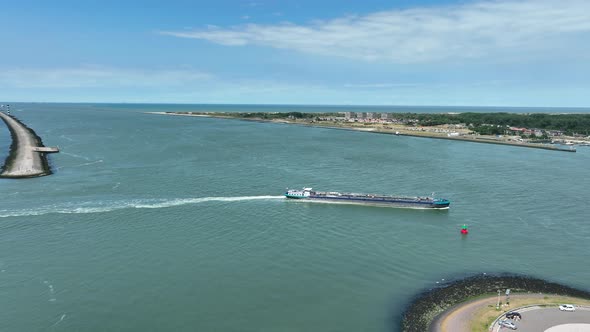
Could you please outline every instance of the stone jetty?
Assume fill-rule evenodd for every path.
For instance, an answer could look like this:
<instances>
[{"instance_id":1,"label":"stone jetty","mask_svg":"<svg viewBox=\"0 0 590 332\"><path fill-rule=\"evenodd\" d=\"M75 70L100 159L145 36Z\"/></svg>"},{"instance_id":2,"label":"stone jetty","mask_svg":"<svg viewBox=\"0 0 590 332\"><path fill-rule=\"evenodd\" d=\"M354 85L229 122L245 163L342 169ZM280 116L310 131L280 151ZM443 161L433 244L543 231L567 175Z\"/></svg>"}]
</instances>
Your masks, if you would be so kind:
<instances>
[{"instance_id":1,"label":"stone jetty","mask_svg":"<svg viewBox=\"0 0 590 332\"><path fill-rule=\"evenodd\" d=\"M48 148L44 146L41 139L35 132L13 116L0 111L0 117L6 124L12 136L12 144L10 148L10 152L0 173L0 177L5 178L26 178L43 176L52 174L47 160L46 153L57 152L58 148Z\"/></svg>"}]
</instances>

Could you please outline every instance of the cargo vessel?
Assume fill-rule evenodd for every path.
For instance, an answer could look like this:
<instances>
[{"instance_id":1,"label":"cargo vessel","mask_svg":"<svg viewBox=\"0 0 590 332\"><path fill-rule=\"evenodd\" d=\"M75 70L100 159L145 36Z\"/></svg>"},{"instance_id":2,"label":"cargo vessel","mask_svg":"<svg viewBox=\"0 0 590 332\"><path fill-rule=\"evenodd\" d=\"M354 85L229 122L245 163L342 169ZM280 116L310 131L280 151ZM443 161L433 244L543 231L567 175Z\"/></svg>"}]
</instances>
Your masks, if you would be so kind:
<instances>
[{"instance_id":1,"label":"cargo vessel","mask_svg":"<svg viewBox=\"0 0 590 332\"><path fill-rule=\"evenodd\" d=\"M285 197L289 199L296 199L309 201L342 203L349 204L374 205L380 206L404 208L433 209L448 209L450 204L449 200L441 198L429 197L409 197L390 195L367 194L349 193L315 191L311 188L304 188L300 190L287 189Z\"/></svg>"}]
</instances>

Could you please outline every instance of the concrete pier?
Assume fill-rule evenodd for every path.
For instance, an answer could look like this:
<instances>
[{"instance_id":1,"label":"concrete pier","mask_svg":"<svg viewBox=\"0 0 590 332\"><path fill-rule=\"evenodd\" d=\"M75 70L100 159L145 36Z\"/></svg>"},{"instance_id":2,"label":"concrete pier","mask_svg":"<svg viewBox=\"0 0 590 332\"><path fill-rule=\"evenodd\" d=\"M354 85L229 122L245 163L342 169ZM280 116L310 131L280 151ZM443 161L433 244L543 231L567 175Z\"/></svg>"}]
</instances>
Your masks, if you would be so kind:
<instances>
[{"instance_id":1,"label":"concrete pier","mask_svg":"<svg viewBox=\"0 0 590 332\"><path fill-rule=\"evenodd\" d=\"M26 126L12 115L8 115L0 111L0 117L6 124L12 136L12 143L9 155L0 173L0 177L5 178L25 178L43 176L52 174L46 158L45 153L52 152L58 152L51 148L44 147L41 138L37 136L35 132Z\"/></svg>"},{"instance_id":2,"label":"concrete pier","mask_svg":"<svg viewBox=\"0 0 590 332\"><path fill-rule=\"evenodd\" d=\"M37 152L48 153L55 153L59 152L59 148L57 147L32 147L33 151Z\"/></svg>"}]
</instances>

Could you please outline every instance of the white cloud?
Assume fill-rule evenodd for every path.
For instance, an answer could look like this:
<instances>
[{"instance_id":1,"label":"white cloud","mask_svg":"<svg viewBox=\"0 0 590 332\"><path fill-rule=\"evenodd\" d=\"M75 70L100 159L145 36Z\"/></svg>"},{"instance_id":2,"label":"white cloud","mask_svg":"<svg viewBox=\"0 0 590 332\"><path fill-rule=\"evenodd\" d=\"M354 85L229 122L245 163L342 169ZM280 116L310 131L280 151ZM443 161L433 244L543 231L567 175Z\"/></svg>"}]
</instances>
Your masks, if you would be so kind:
<instances>
[{"instance_id":1,"label":"white cloud","mask_svg":"<svg viewBox=\"0 0 590 332\"><path fill-rule=\"evenodd\" d=\"M0 68L0 87L17 88L73 88L96 87L156 87L177 86L189 83L204 81L212 77L211 75L191 69L175 69L147 70L92 66L69 68L24 68L20 67L12 68Z\"/></svg>"},{"instance_id":2,"label":"white cloud","mask_svg":"<svg viewBox=\"0 0 590 332\"><path fill-rule=\"evenodd\" d=\"M343 85L345 88L349 88L372 89L390 89L394 88L415 87L422 85L418 83L348 83Z\"/></svg>"},{"instance_id":3,"label":"white cloud","mask_svg":"<svg viewBox=\"0 0 590 332\"><path fill-rule=\"evenodd\" d=\"M177 89L168 91L131 100L135 102L167 102L227 104L231 103L244 104L297 104L320 105L404 105L427 106L431 105L452 106L476 105L483 106L527 106L550 107L579 107L587 106L587 87L553 86L533 89L518 82L509 82L483 81L472 84L419 84L413 86L402 83L376 83L383 88L368 88L371 84L349 84L350 88L342 89L340 85L328 85L305 82L286 82L278 80L259 80L218 81L199 88Z\"/></svg>"},{"instance_id":4,"label":"white cloud","mask_svg":"<svg viewBox=\"0 0 590 332\"><path fill-rule=\"evenodd\" d=\"M98 102L173 103L266 104L358 105L434 105L525 106L556 107L588 107L588 94L589 86L585 85L544 85L532 88L529 84L517 81L482 81L471 83L419 83L387 82L367 83L329 84L300 81L296 82L260 78L256 79L225 79L218 77L203 79L167 81L169 85L148 85L144 82L129 82L129 86L125 85L104 86L95 84L60 86L54 84L42 86L38 84L30 87L5 86L6 81L0 78L0 100L27 102Z\"/></svg>"},{"instance_id":5,"label":"white cloud","mask_svg":"<svg viewBox=\"0 0 590 332\"><path fill-rule=\"evenodd\" d=\"M286 23L271 25L250 24L225 28L210 25L205 29L186 31L165 31L159 33L178 37L200 39L227 46L257 45L323 55L344 57L369 61L386 61L398 63L416 63L437 61L447 59L483 58L501 55L513 58L525 58L533 54L541 55L545 52L566 52L565 47L581 48L590 43L588 36L590 32L590 0L497 0L493 1L479 1L459 5L420 7L410 9L385 11L362 16L350 16L328 20L311 22L305 25Z\"/></svg>"}]
</instances>

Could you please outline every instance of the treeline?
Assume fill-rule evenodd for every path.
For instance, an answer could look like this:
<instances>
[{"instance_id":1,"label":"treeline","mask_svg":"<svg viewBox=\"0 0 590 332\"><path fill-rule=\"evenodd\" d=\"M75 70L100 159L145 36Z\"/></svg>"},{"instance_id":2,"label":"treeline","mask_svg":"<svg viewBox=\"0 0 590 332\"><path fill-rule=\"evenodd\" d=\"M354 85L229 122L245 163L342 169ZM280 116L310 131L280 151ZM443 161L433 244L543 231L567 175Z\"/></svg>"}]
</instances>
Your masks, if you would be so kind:
<instances>
[{"instance_id":1,"label":"treeline","mask_svg":"<svg viewBox=\"0 0 590 332\"><path fill-rule=\"evenodd\" d=\"M297 119L314 119L324 117L341 117L342 115L338 113L315 113L293 112L254 112L252 113L224 113L224 115L236 117L240 118L263 119L270 119L268 120L277 119L288 119L292 118Z\"/></svg>"},{"instance_id":2,"label":"treeline","mask_svg":"<svg viewBox=\"0 0 590 332\"><path fill-rule=\"evenodd\" d=\"M559 130L569 134L575 133L588 135L590 132L590 114L549 114L539 113L531 114L509 113L470 113L448 114L431 114L405 113L393 116L397 119L418 120L418 124L425 126L429 126L447 124L466 124L473 128L477 128L477 131L488 131L500 134L505 130L500 128L496 129L491 128L489 125L505 127L507 126L527 128L532 129Z\"/></svg>"}]
</instances>

